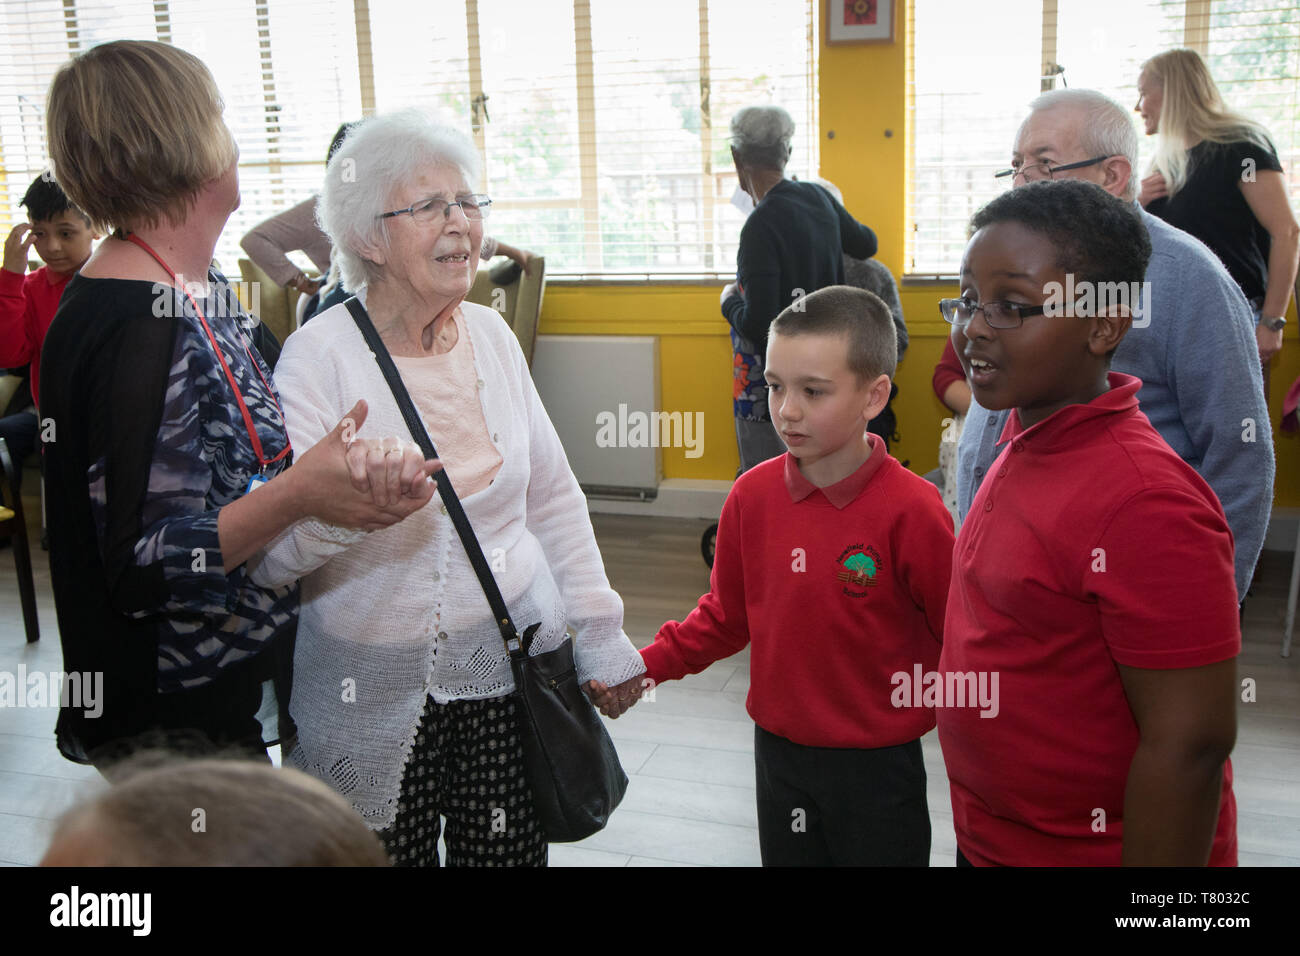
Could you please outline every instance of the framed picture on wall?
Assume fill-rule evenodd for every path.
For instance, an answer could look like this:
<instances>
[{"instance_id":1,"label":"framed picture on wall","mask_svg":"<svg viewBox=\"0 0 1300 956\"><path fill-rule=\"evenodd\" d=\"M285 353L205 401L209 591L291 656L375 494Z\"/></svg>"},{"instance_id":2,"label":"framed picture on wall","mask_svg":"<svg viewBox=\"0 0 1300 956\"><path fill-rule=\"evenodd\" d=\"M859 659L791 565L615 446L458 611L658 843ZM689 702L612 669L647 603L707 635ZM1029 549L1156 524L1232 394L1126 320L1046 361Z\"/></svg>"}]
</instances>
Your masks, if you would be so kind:
<instances>
[{"instance_id":1,"label":"framed picture on wall","mask_svg":"<svg viewBox=\"0 0 1300 956\"><path fill-rule=\"evenodd\" d=\"M846 43L893 42L896 0L826 0L826 43L831 44Z\"/></svg>"}]
</instances>

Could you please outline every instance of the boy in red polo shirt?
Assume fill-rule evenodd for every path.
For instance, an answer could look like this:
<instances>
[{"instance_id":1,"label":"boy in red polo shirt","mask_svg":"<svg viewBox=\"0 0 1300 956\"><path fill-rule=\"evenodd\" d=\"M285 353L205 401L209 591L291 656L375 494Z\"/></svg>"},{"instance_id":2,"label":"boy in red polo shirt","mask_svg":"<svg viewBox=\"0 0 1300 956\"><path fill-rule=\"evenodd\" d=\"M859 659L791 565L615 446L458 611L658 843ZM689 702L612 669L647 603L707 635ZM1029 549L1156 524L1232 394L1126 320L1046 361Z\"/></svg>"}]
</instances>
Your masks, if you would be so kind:
<instances>
[{"instance_id":1,"label":"boy in red polo shirt","mask_svg":"<svg viewBox=\"0 0 1300 956\"><path fill-rule=\"evenodd\" d=\"M1110 358L1132 321L1127 308L1142 281L1151 245L1133 208L1090 182L1046 180L1004 193L975 215L961 270L961 297L940 304L976 399L987 409L1015 408L1002 436L1004 447L976 496L956 544L939 672L997 676L1001 695L995 720L966 707L940 707L937 724L951 785L959 865L1236 865L1236 831L1229 755L1236 737L1235 660L1240 648L1232 538L1218 500L1206 482L1168 447L1137 407L1138 378L1108 372ZM1073 287L1076 297L1064 302L1060 291Z\"/></svg>"},{"instance_id":2,"label":"boy in red polo shirt","mask_svg":"<svg viewBox=\"0 0 1300 956\"><path fill-rule=\"evenodd\" d=\"M32 221L18 224L12 229L5 242L0 281L0 369L29 365L32 402L39 403L39 369L42 343L67 283L90 256L93 240L98 238L85 215L70 203L60 187L47 174L35 179L21 201ZM35 447L38 429L35 411L24 411L0 420L0 438L5 438L21 477L21 462ZM33 244L44 265L28 274L27 252Z\"/></svg>"},{"instance_id":3,"label":"boy in red polo shirt","mask_svg":"<svg viewBox=\"0 0 1300 956\"><path fill-rule=\"evenodd\" d=\"M900 679L936 668L953 545L952 522L934 486L903 468L865 426L886 406L897 356L892 316L880 298L863 290L834 285L813 293L780 314L770 328L766 369L773 422L789 450L737 478L721 514L710 589L684 622L667 622L642 654L650 681L682 678L751 644L749 711L754 720L759 839L763 865L929 865L930 831L920 739L934 724L934 711L911 698L892 703ZM613 714L622 710L617 698L634 696L642 678L613 689Z\"/></svg>"}]
</instances>

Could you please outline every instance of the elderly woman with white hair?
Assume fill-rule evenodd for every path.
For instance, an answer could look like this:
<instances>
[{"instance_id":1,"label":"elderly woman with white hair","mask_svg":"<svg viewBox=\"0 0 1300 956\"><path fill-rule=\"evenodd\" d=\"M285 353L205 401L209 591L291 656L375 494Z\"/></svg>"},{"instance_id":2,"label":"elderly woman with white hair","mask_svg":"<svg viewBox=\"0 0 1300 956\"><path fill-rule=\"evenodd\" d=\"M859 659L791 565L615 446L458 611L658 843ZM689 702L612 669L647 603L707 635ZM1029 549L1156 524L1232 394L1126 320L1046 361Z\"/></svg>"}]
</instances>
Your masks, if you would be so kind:
<instances>
[{"instance_id":1,"label":"elderly woman with white hair","mask_svg":"<svg viewBox=\"0 0 1300 956\"><path fill-rule=\"evenodd\" d=\"M572 626L578 677L594 698L591 681L611 686L617 698L632 697L645 666L622 629L622 603L606 578L581 490L539 397L514 334L496 311L464 301L476 273L489 198L473 191L478 157L468 139L413 110L369 118L352 131L328 166L318 213L348 288L357 292L421 416L516 621L542 624L529 652L535 655L558 647ZM291 529L269 548L255 575L276 582L302 576L302 603L291 706L300 734L286 762L324 779L343 794L381 837L398 865L438 865L439 816L445 816L448 865L546 865L547 845L524 774L509 658L486 598L444 506L429 506L395 528L368 534L303 524ZM276 371L291 439L310 444L362 395L370 405L364 432L382 436L406 431L397 403L348 308L338 304L289 338ZM395 496L407 479L395 470L390 476Z\"/></svg>"},{"instance_id":2,"label":"elderly woman with white hair","mask_svg":"<svg viewBox=\"0 0 1300 956\"><path fill-rule=\"evenodd\" d=\"M876 254L877 242L874 232L856 221L821 185L785 179L784 170L791 154L794 121L784 109L776 106L751 106L738 111L731 120L731 148L740 186L756 204L742 229L737 256L737 281L724 286L720 300L721 310L731 327L734 356L733 398L742 471L785 452L785 447L773 427L768 409L764 371L768 327L778 314L797 299L826 286L844 283L843 254L865 260Z\"/></svg>"}]
</instances>

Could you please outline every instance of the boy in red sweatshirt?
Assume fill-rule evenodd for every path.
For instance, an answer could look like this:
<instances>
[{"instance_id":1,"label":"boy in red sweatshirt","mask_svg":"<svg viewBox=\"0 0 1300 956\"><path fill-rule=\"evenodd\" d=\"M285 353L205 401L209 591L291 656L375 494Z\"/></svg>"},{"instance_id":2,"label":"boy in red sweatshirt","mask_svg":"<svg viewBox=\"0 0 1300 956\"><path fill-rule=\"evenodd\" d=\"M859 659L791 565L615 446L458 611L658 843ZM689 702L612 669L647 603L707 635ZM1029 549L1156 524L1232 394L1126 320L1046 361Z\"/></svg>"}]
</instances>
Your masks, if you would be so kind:
<instances>
[{"instance_id":1,"label":"boy in red sweatshirt","mask_svg":"<svg viewBox=\"0 0 1300 956\"><path fill-rule=\"evenodd\" d=\"M939 735L949 776L960 865L1236 865L1236 813L1229 756L1236 734L1236 659L1240 646L1232 535L1211 487L1167 445L1138 407L1139 379L1109 370L1111 356L1128 330L1152 246L1134 207L1091 183L1067 180L1034 182L1003 194L975 214L961 269L961 297L940 303L976 399L987 410L1013 409L1001 437L1002 449L975 497L956 543L940 672L998 675L1001 701L995 720L958 706L938 710Z\"/></svg>"},{"instance_id":2,"label":"boy in red sweatshirt","mask_svg":"<svg viewBox=\"0 0 1300 956\"><path fill-rule=\"evenodd\" d=\"M710 589L684 622L667 622L642 654L648 673L603 694L605 712L619 714L645 677L656 682L683 677L751 645L751 687L746 706L754 721L759 840L763 865L929 865L930 829L920 737L936 725L933 710L895 691L918 670L931 673L937 665L953 547L952 522L934 486L903 468L865 428L887 403L897 354L892 316L879 298L863 290L836 285L813 293L780 313L770 328L766 369L772 419L789 453L760 464L737 479L721 513Z\"/></svg>"},{"instance_id":3,"label":"boy in red sweatshirt","mask_svg":"<svg viewBox=\"0 0 1300 956\"><path fill-rule=\"evenodd\" d=\"M42 343L67 283L90 256L93 240L99 238L82 212L71 204L53 179L44 174L33 182L21 201L32 221L17 224L6 239L0 276L0 368L15 368L30 364L30 385L33 402L39 404L39 370ZM36 412L27 410L0 420L0 437L5 439L21 476L21 462L36 445L38 429ZM28 249L33 246L44 265L28 275L27 271Z\"/></svg>"}]
</instances>

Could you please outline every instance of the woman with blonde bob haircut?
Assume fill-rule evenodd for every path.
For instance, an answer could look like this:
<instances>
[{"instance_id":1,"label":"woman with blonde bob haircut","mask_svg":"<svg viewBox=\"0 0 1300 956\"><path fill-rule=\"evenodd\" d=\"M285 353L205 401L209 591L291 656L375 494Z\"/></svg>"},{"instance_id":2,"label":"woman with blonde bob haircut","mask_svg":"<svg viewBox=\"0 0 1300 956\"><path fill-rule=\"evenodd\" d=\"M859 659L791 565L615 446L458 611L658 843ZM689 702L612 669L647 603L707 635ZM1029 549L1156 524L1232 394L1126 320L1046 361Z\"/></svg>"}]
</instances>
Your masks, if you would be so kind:
<instances>
[{"instance_id":1,"label":"woman with blonde bob haircut","mask_svg":"<svg viewBox=\"0 0 1300 956\"><path fill-rule=\"evenodd\" d=\"M141 746L167 746L191 752L234 748L266 758L265 746L287 735L288 664L299 607L296 581L270 589L251 581L246 560L287 525L309 519L355 528L386 528L431 498L430 469L416 452L401 457L409 469L405 493L395 500L371 492L375 451L368 443L346 441L367 416L361 401L316 445L299 444L296 467L270 371L279 349L274 337L243 311L225 278L210 266L216 241L239 200L235 144L221 117L223 103L207 67L190 54L161 43L122 41L95 47L64 64L52 80L47 111L48 140L59 184L95 222L115 228L68 285L44 345L41 413L58 431L45 445L52 579L66 671L103 674L100 713L64 705L56 728L60 749L67 758L105 768Z\"/></svg>"},{"instance_id":2,"label":"woman with blonde bob haircut","mask_svg":"<svg viewBox=\"0 0 1300 956\"><path fill-rule=\"evenodd\" d=\"M474 191L478 156L467 137L414 110L370 117L352 130L328 166L318 212L345 280L372 322L436 447L512 616L522 628L539 622L530 654L555 650L572 626L577 677L594 700L613 685L612 717L641 692L642 659L622 629L624 606L608 583L581 490L535 388L517 338L496 310L464 301L476 274L490 198ZM378 832L398 865L439 866L440 817L445 815L448 865L545 866L548 848L525 773L509 656L487 599L444 504L370 536L297 526L278 539L251 573L270 588L302 576L303 606L295 658L292 712L299 735L285 762L329 782ZM322 312L289 340L276 374L293 443L316 442L357 395L367 397L381 434L403 430L403 414L346 303Z\"/></svg>"},{"instance_id":3,"label":"woman with blonde bob haircut","mask_svg":"<svg viewBox=\"0 0 1300 956\"><path fill-rule=\"evenodd\" d=\"M1143 117L1146 133L1158 137L1151 172L1143 179L1139 201L1151 213L1201 240L1220 258L1248 300L1257 320L1256 337L1261 362L1265 363L1282 348L1284 320L1300 262L1300 225L1291 209L1282 167L1266 130L1256 122L1226 106L1204 60L1191 49L1173 49L1151 58L1142 67L1138 81L1139 99L1136 109Z\"/></svg>"},{"instance_id":4,"label":"woman with blonde bob haircut","mask_svg":"<svg viewBox=\"0 0 1300 956\"><path fill-rule=\"evenodd\" d=\"M94 205L100 226L134 227L156 225L165 218L176 224L182 221L203 187L228 171L238 158L238 147L222 119L223 101L213 78L202 62L187 52L163 43L122 42L100 45L66 64L51 87L48 108L51 116L78 116L79 124L49 123L50 151L57 159L56 177L65 191L73 189Z\"/></svg>"}]
</instances>

